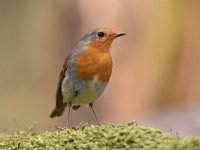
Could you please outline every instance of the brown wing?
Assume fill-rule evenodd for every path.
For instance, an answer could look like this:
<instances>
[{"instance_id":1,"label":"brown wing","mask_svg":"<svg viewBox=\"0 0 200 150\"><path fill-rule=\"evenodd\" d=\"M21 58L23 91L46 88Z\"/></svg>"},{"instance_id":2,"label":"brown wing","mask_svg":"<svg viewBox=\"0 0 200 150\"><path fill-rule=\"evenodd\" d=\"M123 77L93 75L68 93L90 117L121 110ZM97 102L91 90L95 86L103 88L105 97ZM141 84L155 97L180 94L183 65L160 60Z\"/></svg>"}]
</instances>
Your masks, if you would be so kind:
<instances>
[{"instance_id":1,"label":"brown wing","mask_svg":"<svg viewBox=\"0 0 200 150\"><path fill-rule=\"evenodd\" d=\"M63 68L59 76L58 85L57 85L56 100L56 108L61 108L63 105L63 97L61 88L63 79L65 78L65 73L68 67L68 64L69 56L68 56L65 61L64 66L63 64Z\"/></svg>"}]
</instances>

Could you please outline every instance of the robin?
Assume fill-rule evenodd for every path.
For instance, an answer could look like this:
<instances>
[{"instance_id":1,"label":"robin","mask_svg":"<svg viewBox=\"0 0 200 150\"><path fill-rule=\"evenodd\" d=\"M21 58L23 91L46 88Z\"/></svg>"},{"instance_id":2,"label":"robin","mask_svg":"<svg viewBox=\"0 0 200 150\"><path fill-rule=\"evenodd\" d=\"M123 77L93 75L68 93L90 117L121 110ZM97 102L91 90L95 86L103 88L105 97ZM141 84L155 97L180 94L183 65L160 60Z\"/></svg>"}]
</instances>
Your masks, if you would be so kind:
<instances>
[{"instance_id":1,"label":"robin","mask_svg":"<svg viewBox=\"0 0 200 150\"><path fill-rule=\"evenodd\" d=\"M67 105L68 107L68 122L69 124L69 119L71 106L75 111L81 106L88 104L91 108L99 125L100 123L96 113L93 108L93 104L96 99L100 96L106 87L110 78L112 71L112 58L110 52L111 43L118 37L125 35L125 33L123 32L116 33L112 30L108 28L96 28L87 33L81 40L75 48L69 55L66 59L59 77L57 88L56 97L56 106L50 116L52 118L56 116L61 116Z\"/></svg>"}]
</instances>

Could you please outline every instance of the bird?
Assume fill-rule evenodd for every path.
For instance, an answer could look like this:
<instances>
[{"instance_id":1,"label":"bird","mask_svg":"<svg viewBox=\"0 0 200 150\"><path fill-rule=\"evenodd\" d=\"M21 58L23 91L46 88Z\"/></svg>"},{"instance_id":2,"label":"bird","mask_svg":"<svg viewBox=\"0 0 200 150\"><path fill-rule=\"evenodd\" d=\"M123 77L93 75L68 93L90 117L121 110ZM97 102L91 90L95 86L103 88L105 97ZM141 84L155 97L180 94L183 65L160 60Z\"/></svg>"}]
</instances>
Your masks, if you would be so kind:
<instances>
[{"instance_id":1,"label":"bird","mask_svg":"<svg viewBox=\"0 0 200 150\"><path fill-rule=\"evenodd\" d=\"M98 125L101 125L97 115L93 107L93 104L103 92L106 87L111 76L113 64L110 49L112 42L117 38L126 34L123 32L114 32L112 29L104 27L100 27L92 30L86 33L77 45L70 53L66 59L61 72L60 73L57 86L56 97L56 105L54 109L50 115L50 118L58 117L62 115L66 107L68 106L68 112L67 127L70 120L70 112L71 108L75 110L84 105L89 105L92 110L97 121Z\"/></svg>"}]
</instances>

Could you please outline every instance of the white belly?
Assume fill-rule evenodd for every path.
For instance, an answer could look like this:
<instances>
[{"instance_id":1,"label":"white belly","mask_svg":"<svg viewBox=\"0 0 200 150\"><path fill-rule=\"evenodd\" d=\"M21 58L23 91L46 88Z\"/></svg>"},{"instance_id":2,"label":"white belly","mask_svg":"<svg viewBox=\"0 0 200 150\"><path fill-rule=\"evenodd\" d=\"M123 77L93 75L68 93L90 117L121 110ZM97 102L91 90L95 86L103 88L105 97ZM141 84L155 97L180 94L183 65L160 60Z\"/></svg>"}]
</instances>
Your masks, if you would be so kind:
<instances>
[{"instance_id":1,"label":"white belly","mask_svg":"<svg viewBox=\"0 0 200 150\"><path fill-rule=\"evenodd\" d=\"M98 80L96 76L92 79L94 80L86 81L84 83L84 87L80 89L77 96L72 96L71 92L70 91L66 86L66 84L64 85L62 85L62 91L64 99L64 102L70 102L74 105L81 105L88 104L95 101L102 93L104 90L107 84L107 82L102 82Z\"/></svg>"}]
</instances>

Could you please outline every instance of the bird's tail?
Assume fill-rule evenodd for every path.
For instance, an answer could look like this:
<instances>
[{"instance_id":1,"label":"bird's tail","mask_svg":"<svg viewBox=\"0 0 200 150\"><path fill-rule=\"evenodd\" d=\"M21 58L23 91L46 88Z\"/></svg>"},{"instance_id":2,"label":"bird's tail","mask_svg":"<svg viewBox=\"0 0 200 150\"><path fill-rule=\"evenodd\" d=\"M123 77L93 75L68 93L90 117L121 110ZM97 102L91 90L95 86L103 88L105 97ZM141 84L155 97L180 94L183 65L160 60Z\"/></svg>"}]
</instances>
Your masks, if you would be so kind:
<instances>
[{"instance_id":1,"label":"bird's tail","mask_svg":"<svg viewBox=\"0 0 200 150\"><path fill-rule=\"evenodd\" d=\"M67 103L63 103L62 107L58 108L55 108L52 112L50 116L50 118L54 118L55 116L59 116L58 117L62 115L67 105Z\"/></svg>"}]
</instances>

